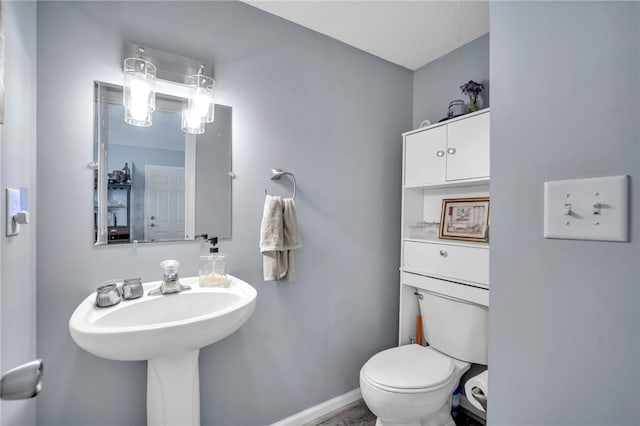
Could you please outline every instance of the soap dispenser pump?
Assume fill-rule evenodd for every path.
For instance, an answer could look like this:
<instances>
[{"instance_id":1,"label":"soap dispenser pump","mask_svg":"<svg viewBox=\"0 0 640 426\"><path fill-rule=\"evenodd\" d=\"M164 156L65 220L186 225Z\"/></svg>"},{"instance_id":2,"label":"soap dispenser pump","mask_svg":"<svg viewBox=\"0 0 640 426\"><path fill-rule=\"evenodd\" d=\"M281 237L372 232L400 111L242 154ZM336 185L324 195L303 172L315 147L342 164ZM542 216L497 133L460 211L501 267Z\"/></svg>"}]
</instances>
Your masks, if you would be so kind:
<instances>
[{"instance_id":1,"label":"soap dispenser pump","mask_svg":"<svg viewBox=\"0 0 640 426\"><path fill-rule=\"evenodd\" d=\"M208 238L207 240L211 245L210 249L209 247L209 252L210 254L214 254L219 252L219 248L217 247L216 246L218 242L218 237L211 237L213 238Z\"/></svg>"},{"instance_id":2,"label":"soap dispenser pump","mask_svg":"<svg viewBox=\"0 0 640 426\"><path fill-rule=\"evenodd\" d=\"M203 256L200 257L199 275L199 284L203 287L228 287L230 283L229 277L227 275L227 260L225 255L220 253L218 247L215 246L218 242L218 237L213 237L205 240L210 242L209 255Z\"/></svg>"}]
</instances>

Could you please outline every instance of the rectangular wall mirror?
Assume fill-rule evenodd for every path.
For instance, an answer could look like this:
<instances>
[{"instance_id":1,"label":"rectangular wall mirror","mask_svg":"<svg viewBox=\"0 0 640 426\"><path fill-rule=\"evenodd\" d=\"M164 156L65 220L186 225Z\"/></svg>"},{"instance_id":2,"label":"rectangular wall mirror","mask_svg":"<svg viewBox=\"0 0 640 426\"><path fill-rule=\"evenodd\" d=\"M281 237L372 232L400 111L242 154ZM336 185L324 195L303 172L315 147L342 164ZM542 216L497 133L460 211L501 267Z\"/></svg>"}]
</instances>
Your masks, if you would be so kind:
<instances>
[{"instance_id":1,"label":"rectangular wall mirror","mask_svg":"<svg viewBox=\"0 0 640 426\"><path fill-rule=\"evenodd\" d=\"M94 142L94 159L96 166L94 174L94 238L96 245L168 241L193 240L201 234L226 238L231 237L231 185L232 107L215 104L215 122L205 125L205 132L200 135L185 134L181 129L181 110L185 99L157 93L152 127L138 127L125 123L121 86L95 81Z\"/></svg>"}]
</instances>

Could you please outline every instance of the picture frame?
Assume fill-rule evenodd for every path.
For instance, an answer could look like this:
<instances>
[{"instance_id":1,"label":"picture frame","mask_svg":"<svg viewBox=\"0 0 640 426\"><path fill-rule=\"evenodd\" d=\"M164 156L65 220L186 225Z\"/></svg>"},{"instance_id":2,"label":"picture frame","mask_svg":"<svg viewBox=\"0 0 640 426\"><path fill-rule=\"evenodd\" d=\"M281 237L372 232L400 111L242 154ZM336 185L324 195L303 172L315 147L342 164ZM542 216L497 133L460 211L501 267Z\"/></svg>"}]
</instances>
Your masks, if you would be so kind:
<instances>
[{"instance_id":1,"label":"picture frame","mask_svg":"<svg viewBox=\"0 0 640 426\"><path fill-rule=\"evenodd\" d=\"M489 222L490 210L489 212L490 201L489 197L478 197L476 198L464 198L442 199L442 207L439 234L439 239L446 239L479 242L489 242Z\"/></svg>"}]
</instances>

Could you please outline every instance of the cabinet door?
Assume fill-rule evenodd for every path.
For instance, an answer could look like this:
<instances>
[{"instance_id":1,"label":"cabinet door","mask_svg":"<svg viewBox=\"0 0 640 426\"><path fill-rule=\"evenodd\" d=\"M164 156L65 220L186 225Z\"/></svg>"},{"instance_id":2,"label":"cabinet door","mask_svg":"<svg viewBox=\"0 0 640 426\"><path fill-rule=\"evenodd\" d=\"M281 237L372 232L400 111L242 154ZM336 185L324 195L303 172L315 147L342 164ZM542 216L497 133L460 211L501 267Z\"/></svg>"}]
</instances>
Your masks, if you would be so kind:
<instances>
[{"instance_id":1,"label":"cabinet door","mask_svg":"<svg viewBox=\"0 0 640 426\"><path fill-rule=\"evenodd\" d=\"M456 180L488 177L490 173L490 140L489 113L485 113L448 124L447 163L447 180Z\"/></svg>"},{"instance_id":2,"label":"cabinet door","mask_svg":"<svg viewBox=\"0 0 640 426\"><path fill-rule=\"evenodd\" d=\"M445 155L447 133L446 126L440 126L435 128L406 136L405 141L405 168L404 185L409 186L436 183L445 181L446 162L446 153Z\"/></svg>"}]
</instances>

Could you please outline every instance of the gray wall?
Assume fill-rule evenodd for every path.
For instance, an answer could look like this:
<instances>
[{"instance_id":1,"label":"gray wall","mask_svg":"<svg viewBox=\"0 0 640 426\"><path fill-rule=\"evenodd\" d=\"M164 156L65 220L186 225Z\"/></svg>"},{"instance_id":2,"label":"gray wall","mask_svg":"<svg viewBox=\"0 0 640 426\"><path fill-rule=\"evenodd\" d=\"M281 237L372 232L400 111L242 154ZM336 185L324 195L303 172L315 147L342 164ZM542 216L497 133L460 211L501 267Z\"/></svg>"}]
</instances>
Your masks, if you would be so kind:
<instances>
[{"instance_id":1,"label":"gray wall","mask_svg":"<svg viewBox=\"0 0 640 426\"><path fill-rule=\"evenodd\" d=\"M1 328L1 359L0 368L3 372L20 364L33 360L36 356L36 123L36 4L31 2L4 2L3 8L5 47L4 69L5 105L5 124L0 126L0 187L2 191L2 215L0 236ZM31 224L21 226L21 233L17 236L7 238L5 231L5 187L18 188L22 186L29 188L29 206L31 213ZM1 402L1 425L34 425L36 417L36 400Z\"/></svg>"},{"instance_id":2,"label":"gray wall","mask_svg":"<svg viewBox=\"0 0 640 426\"><path fill-rule=\"evenodd\" d=\"M38 401L38 425L139 425L145 422L146 368L144 362L117 362L100 359L79 349L70 338L66 325L75 306L104 279L137 274L147 281L160 278L159 261L174 257L183 263L182 276L197 274L199 243L185 243L92 247L92 171L85 166L92 157L93 80L120 83L121 43L128 40L214 63L219 103L233 106L233 220L232 239L222 243L221 250L229 255L231 272L254 285L259 293L255 315L234 335L200 352L202 419L204 425L247 425L267 424L358 387L358 369L373 354L397 343L401 176L401 133L411 126L412 72L238 2L68 2L39 2L38 9L38 181L39 185L38 276L38 349L48 362L47 386ZM272 166L295 172L298 184L297 208L304 246L296 255L298 279L293 283L263 283L258 244L265 188L278 195L290 192L288 181L270 182L269 171Z\"/></svg>"},{"instance_id":3,"label":"gray wall","mask_svg":"<svg viewBox=\"0 0 640 426\"><path fill-rule=\"evenodd\" d=\"M492 219L489 359L491 399L488 423L498 425L640 425L639 330L640 295L638 210L640 167L638 112L640 108L640 2L549 2L494 2L491 6L491 43L492 119L491 174ZM631 174L632 200L631 243L558 240L543 239L543 181L613 175Z\"/></svg>"},{"instance_id":4,"label":"gray wall","mask_svg":"<svg viewBox=\"0 0 640 426\"><path fill-rule=\"evenodd\" d=\"M434 123L447 116L448 104L454 99L462 99L468 104L470 99L461 93L460 86L470 80L485 83L485 89L480 96L482 108L489 107L489 96L490 92L489 79L489 34L485 34L477 39L466 44L452 52L420 68L414 72L413 118L413 125L416 129L422 121L427 119Z\"/></svg>"}]
</instances>

